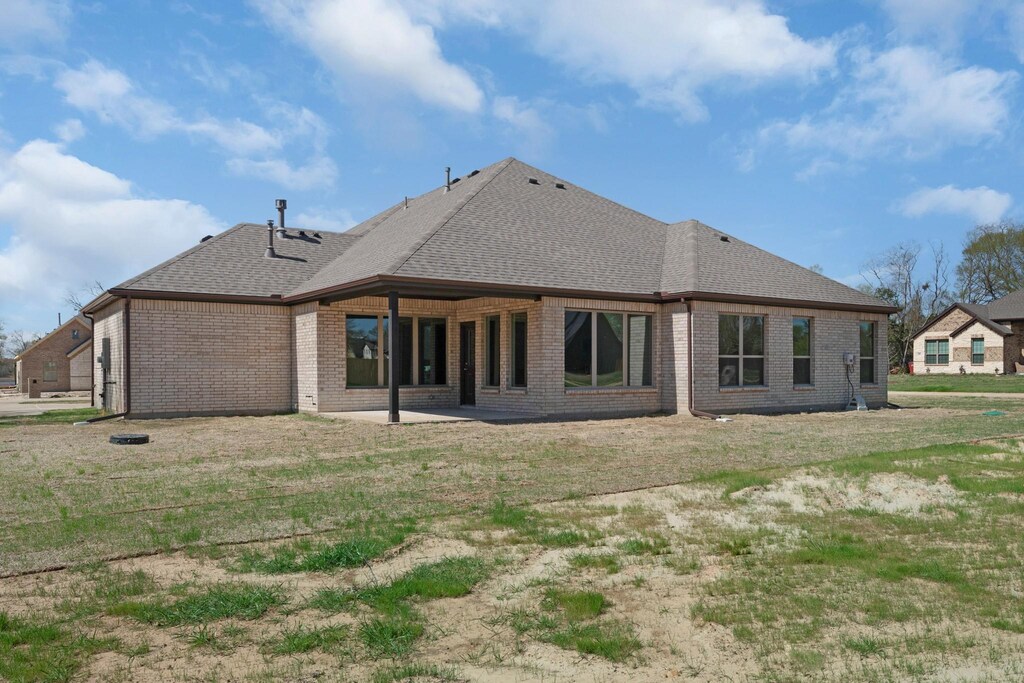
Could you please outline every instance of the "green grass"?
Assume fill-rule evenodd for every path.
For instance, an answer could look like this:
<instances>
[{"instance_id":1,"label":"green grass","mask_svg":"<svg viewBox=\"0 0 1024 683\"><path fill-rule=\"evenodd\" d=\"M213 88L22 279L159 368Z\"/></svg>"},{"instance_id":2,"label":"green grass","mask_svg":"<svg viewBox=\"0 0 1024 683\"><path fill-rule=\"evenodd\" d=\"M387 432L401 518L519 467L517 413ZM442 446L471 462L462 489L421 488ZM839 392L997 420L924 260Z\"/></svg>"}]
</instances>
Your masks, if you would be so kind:
<instances>
[{"instance_id":1,"label":"green grass","mask_svg":"<svg viewBox=\"0 0 1024 683\"><path fill-rule=\"evenodd\" d=\"M51 623L12 617L0 611L0 680L16 683L72 681L76 675L85 659L96 652L112 649L116 642L72 634L66 627Z\"/></svg>"},{"instance_id":2,"label":"green grass","mask_svg":"<svg viewBox=\"0 0 1024 683\"><path fill-rule=\"evenodd\" d=\"M201 624L227 618L253 620L261 617L272 607L282 604L284 600L282 593L278 589L246 584L220 584L169 603L161 601L149 602L124 602L114 606L108 610L111 615L130 617L142 622L162 627Z\"/></svg>"},{"instance_id":3,"label":"green grass","mask_svg":"<svg viewBox=\"0 0 1024 683\"><path fill-rule=\"evenodd\" d=\"M407 655L424 632L424 626L419 620L404 614L397 615L393 614L374 618L361 623L359 629L359 637L371 657L376 659L385 658L397 658Z\"/></svg>"},{"instance_id":4,"label":"green grass","mask_svg":"<svg viewBox=\"0 0 1024 683\"><path fill-rule=\"evenodd\" d=\"M889 376L889 389L895 391L950 392L1005 393L1024 393L1024 376L1014 375L997 375L993 373L949 374L921 374L912 375L902 374Z\"/></svg>"},{"instance_id":5,"label":"green grass","mask_svg":"<svg viewBox=\"0 0 1024 683\"><path fill-rule=\"evenodd\" d=\"M244 552L231 567L234 571L275 574L307 572L326 572L341 568L350 568L364 565L402 543L415 528L411 523L399 523L388 529L369 535L353 537L333 544L313 543L302 541L278 548L269 554L252 551Z\"/></svg>"},{"instance_id":6,"label":"green grass","mask_svg":"<svg viewBox=\"0 0 1024 683\"><path fill-rule=\"evenodd\" d=\"M623 662L634 656L642 647L632 626L618 621L606 621L590 623L571 623L564 627L540 634L539 639L565 649L571 649L586 654L595 655L616 662Z\"/></svg>"},{"instance_id":7,"label":"green grass","mask_svg":"<svg viewBox=\"0 0 1024 683\"><path fill-rule=\"evenodd\" d=\"M57 604L57 610L72 617L78 618L99 613L128 599L150 594L158 588L151 577L141 570L129 572L113 569L104 564L85 566L77 570L82 578L81 582L72 585L69 596Z\"/></svg>"},{"instance_id":8,"label":"green grass","mask_svg":"<svg viewBox=\"0 0 1024 683\"><path fill-rule=\"evenodd\" d=\"M603 569L609 574L618 574L621 570L621 565L616 555L610 554L575 553L568 558L568 563L571 568L576 569Z\"/></svg>"},{"instance_id":9,"label":"green grass","mask_svg":"<svg viewBox=\"0 0 1024 683\"><path fill-rule=\"evenodd\" d=\"M566 591L552 588L546 591L542 605L545 609L551 610L560 609L568 621L573 622L595 618L601 614L607 605L607 600L601 593L594 591Z\"/></svg>"},{"instance_id":10,"label":"green grass","mask_svg":"<svg viewBox=\"0 0 1024 683\"><path fill-rule=\"evenodd\" d=\"M349 636L349 628L340 625L320 628L305 628L301 626L283 631L280 639L273 647L273 651L277 654L301 654L315 650L332 651L337 649L346 642Z\"/></svg>"},{"instance_id":11,"label":"green grass","mask_svg":"<svg viewBox=\"0 0 1024 683\"><path fill-rule=\"evenodd\" d=\"M619 543L618 547L625 553L631 555L662 555L671 553L669 542L664 537L657 535L644 538L631 538Z\"/></svg>"},{"instance_id":12,"label":"green grass","mask_svg":"<svg viewBox=\"0 0 1024 683\"><path fill-rule=\"evenodd\" d=\"M519 544L530 543L552 548L565 548L591 544L601 538L602 534L595 529L565 528L564 521L553 515L546 515L528 507L508 505L504 499L499 499L487 509L481 526L508 530L513 532L504 539L504 543Z\"/></svg>"},{"instance_id":13,"label":"green grass","mask_svg":"<svg viewBox=\"0 0 1024 683\"><path fill-rule=\"evenodd\" d=\"M445 558L435 563L420 565L389 583L369 586L353 591L353 596L360 601L379 610L387 612L395 612L399 606L414 598L424 600L459 597L469 594L475 585L489 576L491 567L481 559L468 557Z\"/></svg>"},{"instance_id":14,"label":"green grass","mask_svg":"<svg viewBox=\"0 0 1024 683\"><path fill-rule=\"evenodd\" d=\"M462 680L457 671L454 667L429 664L413 663L404 664L385 667L375 672L372 679L372 683L400 683L401 681L418 680L449 681Z\"/></svg>"},{"instance_id":15,"label":"green grass","mask_svg":"<svg viewBox=\"0 0 1024 683\"><path fill-rule=\"evenodd\" d=\"M70 409L50 410L38 415L25 415L0 417L0 427L8 427L34 425L53 425L70 424L100 416L103 411L92 408L76 408Z\"/></svg>"}]
</instances>

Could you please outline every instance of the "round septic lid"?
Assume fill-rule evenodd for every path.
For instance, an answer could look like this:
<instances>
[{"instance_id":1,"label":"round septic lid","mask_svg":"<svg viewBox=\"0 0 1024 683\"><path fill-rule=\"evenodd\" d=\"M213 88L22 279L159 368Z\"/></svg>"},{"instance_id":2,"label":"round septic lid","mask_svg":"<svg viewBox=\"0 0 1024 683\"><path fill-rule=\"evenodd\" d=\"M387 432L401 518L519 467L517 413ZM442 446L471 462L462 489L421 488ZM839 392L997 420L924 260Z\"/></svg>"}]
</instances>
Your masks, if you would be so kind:
<instances>
[{"instance_id":1,"label":"round septic lid","mask_svg":"<svg viewBox=\"0 0 1024 683\"><path fill-rule=\"evenodd\" d=\"M149 442L149 435L145 434L116 434L110 436L110 441L112 444L125 445L134 445L145 444Z\"/></svg>"}]
</instances>

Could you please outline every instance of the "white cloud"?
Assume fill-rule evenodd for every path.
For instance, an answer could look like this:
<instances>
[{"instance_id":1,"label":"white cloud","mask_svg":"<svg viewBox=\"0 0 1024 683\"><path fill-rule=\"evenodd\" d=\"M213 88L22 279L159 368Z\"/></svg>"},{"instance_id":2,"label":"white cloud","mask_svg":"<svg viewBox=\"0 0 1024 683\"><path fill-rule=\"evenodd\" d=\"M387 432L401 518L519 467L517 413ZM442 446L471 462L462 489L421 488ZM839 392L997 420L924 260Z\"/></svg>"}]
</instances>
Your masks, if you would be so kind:
<instances>
[{"instance_id":1,"label":"white cloud","mask_svg":"<svg viewBox=\"0 0 1024 683\"><path fill-rule=\"evenodd\" d=\"M937 38L940 42L950 45L956 42L968 16L980 8L975 0L928 0L923 2L919 0L881 0L881 5L901 35L908 38L924 37L929 38Z\"/></svg>"},{"instance_id":2,"label":"white cloud","mask_svg":"<svg viewBox=\"0 0 1024 683\"><path fill-rule=\"evenodd\" d=\"M796 121L773 123L760 130L761 143L781 142L792 149L836 154L853 160L894 153L909 157L927 156L950 146L970 145L999 137L1010 119L1009 95L1019 79L1014 71L1001 72L977 66L961 67L924 48L899 47L882 53L871 53L865 50L855 50L852 82L844 88L829 106L816 114L808 114Z\"/></svg>"},{"instance_id":3,"label":"white cloud","mask_svg":"<svg viewBox=\"0 0 1024 683\"><path fill-rule=\"evenodd\" d=\"M402 6L393 0L253 0L271 26L285 30L298 44L307 47L347 85L380 96L397 89L408 92L424 102L444 108L471 113L480 110L484 94L466 70L445 60L432 26L415 20Z\"/></svg>"},{"instance_id":4,"label":"white cloud","mask_svg":"<svg viewBox=\"0 0 1024 683\"><path fill-rule=\"evenodd\" d=\"M1009 35L1011 46L1019 61L1024 62L1024 4L1019 4L1011 9L1008 16L1007 27Z\"/></svg>"},{"instance_id":5,"label":"white cloud","mask_svg":"<svg viewBox=\"0 0 1024 683\"><path fill-rule=\"evenodd\" d=\"M336 179L337 169L325 152L328 129L325 123L310 110L279 103L264 103L263 108L267 116L281 125L271 128L238 118L226 120L203 114L192 118L183 117L173 106L140 92L126 75L92 59L79 69L65 69L55 78L55 86L63 93L68 104L97 116L100 120L123 128L143 139L176 133L198 140L210 141L230 156L228 166L233 173L250 175L279 183L291 189L330 186ZM294 150L293 142L302 142L309 148L310 159L297 167L283 157L284 149Z\"/></svg>"},{"instance_id":6,"label":"white cloud","mask_svg":"<svg viewBox=\"0 0 1024 683\"><path fill-rule=\"evenodd\" d=\"M82 122L76 118L70 118L53 127L54 132L61 141L65 143L75 142L85 136L86 130Z\"/></svg>"},{"instance_id":7,"label":"white cloud","mask_svg":"<svg viewBox=\"0 0 1024 683\"><path fill-rule=\"evenodd\" d=\"M298 213L290 222L296 227L314 230L322 230L336 232L344 232L357 224L350 212L343 210L311 207L305 211Z\"/></svg>"},{"instance_id":8,"label":"white cloud","mask_svg":"<svg viewBox=\"0 0 1024 683\"><path fill-rule=\"evenodd\" d=\"M531 156L540 156L550 142L554 135L554 131L542 117L540 111L535 107L521 102L518 98L510 96L494 97L492 108L493 116L507 126L512 138L516 141L516 145L527 154Z\"/></svg>"},{"instance_id":9,"label":"white cloud","mask_svg":"<svg viewBox=\"0 0 1024 683\"><path fill-rule=\"evenodd\" d=\"M67 289L77 289L83 282L98 280L112 285L196 243L201 236L218 232L225 227L202 207L182 200L138 198L130 182L67 153L61 144L35 139L12 153L0 152L0 223L11 228L10 242L0 247L0 300L11 301L30 296L41 305L56 304Z\"/></svg>"},{"instance_id":10,"label":"white cloud","mask_svg":"<svg viewBox=\"0 0 1024 683\"><path fill-rule=\"evenodd\" d=\"M920 217L927 214L941 213L967 216L977 223L981 224L997 222L1004 217L1014 202L1009 194L996 191L985 186L963 189L950 185L940 187L932 188L923 188L911 194L899 203L898 210L904 215L910 217Z\"/></svg>"},{"instance_id":11,"label":"white cloud","mask_svg":"<svg viewBox=\"0 0 1024 683\"><path fill-rule=\"evenodd\" d=\"M3 9L3 27L0 31L0 48L22 48L29 44L39 42L58 42L65 37L67 24L71 16L70 4L65 0L4 0Z\"/></svg>"},{"instance_id":12,"label":"white cloud","mask_svg":"<svg viewBox=\"0 0 1024 683\"><path fill-rule=\"evenodd\" d=\"M641 0L625 3L620 0L593 0L583 5L575 0L520 0L516 2L435 0L434 5L443 8L436 13L503 28L524 38L534 51L593 81L623 84L635 90L643 104L673 109L683 120L696 121L709 116L699 93L709 86L749 87L784 79L808 81L835 64L835 43L831 40L806 40L791 32L784 17L770 12L761 0ZM428 0L406 1L420 9Z\"/></svg>"}]
</instances>

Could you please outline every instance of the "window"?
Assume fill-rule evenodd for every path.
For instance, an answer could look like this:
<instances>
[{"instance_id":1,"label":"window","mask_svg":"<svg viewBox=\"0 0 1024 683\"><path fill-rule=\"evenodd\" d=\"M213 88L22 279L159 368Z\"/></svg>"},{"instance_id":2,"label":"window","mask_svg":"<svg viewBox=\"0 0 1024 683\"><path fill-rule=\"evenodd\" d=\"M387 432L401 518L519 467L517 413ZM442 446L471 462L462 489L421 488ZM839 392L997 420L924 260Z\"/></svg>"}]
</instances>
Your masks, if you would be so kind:
<instances>
[{"instance_id":1,"label":"window","mask_svg":"<svg viewBox=\"0 0 1024 683\"><path fill-rule=\"evenodd\" d=\"M812 354L812 322L810 318L793 318L792 324L793 332L793 385L809 385L813 383L811 358Z\"/></svg>"},{"instance_id":2,"label":"window","mask_svg":"<svg viewBox=\"0 0 1024 683\"><path fill-rule=\"evenodd\" d=\"M984 338L974 338L971 342L971 348L972 352L971 361L972 365L980 365L984 364Z\"/></svg>"},{"instance_id":3,"label":"window","mask_svg":"<svg viewBox=\"0 0 1024 683\"><path fill-rule=\"evenodd\" d=\"M413 318L399 317L396 331L400 362L398 380L401 386L420 384L429 385L446 383L446 320L442 318ZM347 387L379 387L388 385L390 371L388 360L389 317L385 315L346 315L346 359Z\"/></svg>"},{"instance_id":4,"label":"window","mask_svg":"<svg viewBox=\"0 0 1024 683\"><path fill-rule=\"evenodd\" d=\"M78 340L80 337L80 331L77 329L72 329L71 334L71 338L74 340Z\"/></svg>"},{"instance_id":5,"label":"window","mask_svg":"<svg viewBox=\"0 0 1024 683\"><path fill-rule=\"evenodd\" d=\"M875 323L871 322L860 322L860 384L875 384Z\"/></svg>"},{"instance_id":6,"label":"window","mask_svg":"<svg viewBox=\"0 0 1024 683\"><path fill-rule=\"evenodd\" d=\"M564 333L564 382L566 387L652 386L652 316L601 312L566 311Z\"/></svg>"},{"instance_id":7,"label":"window","mask_svg":"<svg viewBox=\"0 0 1024 683\"><path fill-rule=\"evenodd\" d=\"M496 387L500 385L500 316L493 315L485 317L485 386Z\"/></svg>"},{"instance_id":8,"label":"window","mask_svg":"<svg viewBox=\"0 0 1024 683\"><path fill-rule=\"evenodd\" d=\"M744 316L723 314L719 316L719 385L723 387L736 386L764 386L764 316Z\"/></svg>"},{"instance_id":9,"label":"window","mask_svg":"<svg viewBox=\"0 0 1024 683\"><path fill-rule=\"evenodd\" d=\"M43 382L56 382L58 373L56 361L47 361L44 366L43 375Z\"/></svg>"},{"instance_id":10,"label":"window","mask_svg":"<svg viewBox=\"0 0 1024 683\"><path fill-rule=\"evenodd\" d=\"M446 384L446 361L447 355L446 320L442 318L419 318L418 323L418 341L419 385L441 385Z\"/></svg>"},{"instance_id":11,"label":"window","mask_svg":"<svg viewBox=\"0 0 1024 683\"><path fill-rule=\"evenodd\" d=\"M517 388L523 388L527 386L527 313L520 312L511 314L511 348L510 359L511 363L510 386Z\"/></svg>"},{"instance_id":12,"label":"window","mask_svg":"<svg viewBox=\"0 0 1024 683\"><path fill-rule=\"evenodd\" d=\"M949 359L949 339L933 339L925 341L926 359L926 365L948 365Z\"/></svg>"},{"instance_id":13,"label":"window","mask_svg":"<svg viewBox=\"0 0 1024 683\"><path fill-rule=\"evenodd\" d=\"M347 386L352 387L378 386L383 383L379 371L379 316L346 316L346 354Z\"/></svg>"},{"instance_id":14,"label":"window","mask_svg":"<svg viewBox=\"0 0 1024 683\"><path fill-rule=\"evenodd\" d=\"M630 315L628 327L628 381L630 386L652 386L652 346L653 342L652 325L652 317L648 315Z\"/></svg>"}]
</instances>

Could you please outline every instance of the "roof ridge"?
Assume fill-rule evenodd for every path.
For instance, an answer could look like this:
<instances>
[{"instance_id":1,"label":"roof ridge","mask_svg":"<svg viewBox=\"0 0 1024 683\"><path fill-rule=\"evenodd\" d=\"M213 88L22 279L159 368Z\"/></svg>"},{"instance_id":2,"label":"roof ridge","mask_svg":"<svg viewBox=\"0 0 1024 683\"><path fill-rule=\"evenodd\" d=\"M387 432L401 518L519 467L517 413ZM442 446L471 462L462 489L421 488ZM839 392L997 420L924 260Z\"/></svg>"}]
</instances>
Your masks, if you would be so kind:
<instances>
[{"instance_id":1,"label":"roof ridge","mask_svg":"<svg viewBox=\"0 0 1024 683\"><path fill-rule=\"evenodd\" d=\"M485 180L480 186L458 201L442 218L437 227L415 243L399 261L398 265L392 268L392 274L396 274L406 263L450 222L457 214L485 188L510 166L514 159L510 157L498 163L498 167L491 177Z\"/></svg>"},{"instance_id":2,"label":"roof ridge","mask_svg":"<svg viewBox=\"0 0 1024 683\"><path fill-rule=\"evenodd\" d=\"M197 244L183 252L167 260L156 265L134 277L121 283L114 288L120 289L129 287L142 279L151 275L189 256L199 250L221 239L225 236L247 226L254 226L257 224L247 223L238 223L205 241L201 241Z\"/></svg>"}]
</instances>

